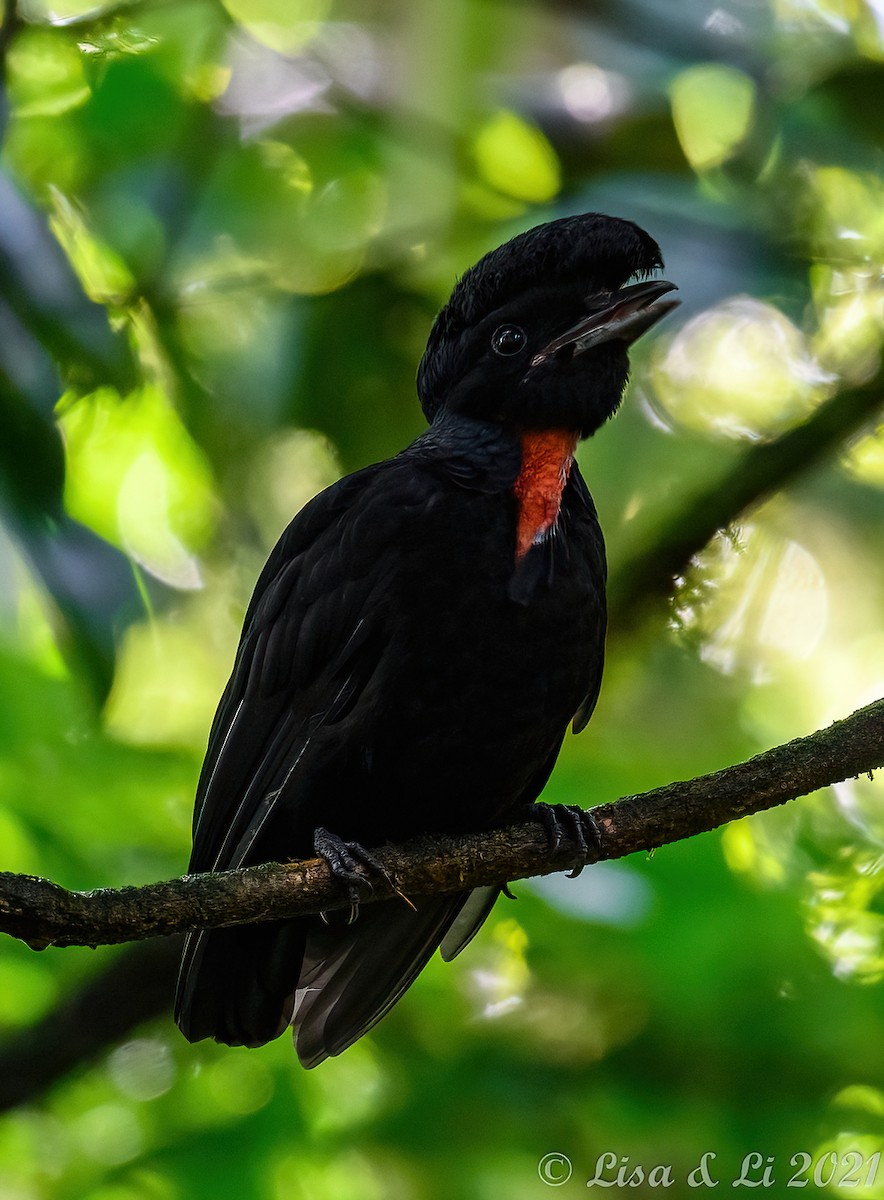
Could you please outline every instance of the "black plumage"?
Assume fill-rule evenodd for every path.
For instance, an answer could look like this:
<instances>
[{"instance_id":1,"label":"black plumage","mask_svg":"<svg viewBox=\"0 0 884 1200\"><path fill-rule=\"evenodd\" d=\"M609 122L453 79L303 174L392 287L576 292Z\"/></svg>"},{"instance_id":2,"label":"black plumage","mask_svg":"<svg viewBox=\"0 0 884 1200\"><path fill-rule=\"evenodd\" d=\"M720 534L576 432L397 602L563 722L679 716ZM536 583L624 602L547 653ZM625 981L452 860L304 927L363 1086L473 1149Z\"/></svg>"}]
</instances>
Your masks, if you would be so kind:
<instances>
[{"instance_id":1,"label":"black plumage","mask_svg":"<svg viewBox=\"0 0 884 1200\"><path fill-rule=\"evenodd\" d=\"M627 345L674 305L659 298L673 286L661 281L627 285L661 266L658 247L630 222L590 214L541 225L495 250L464 275L433 326L417 385L431 427L399 456L346 477L308 504L286 530L257 581L231 677L213 723L197 796L191 872L222 869L322 852L338 867L339 838L368 848L425 833L477 831L513 820L537 797L549 776L569 721L581 728L590 717L601 682L605 621L603 540L591 497L570 455L578 438L590 435L618 406L628 374ZM309 1067L346 1048L387 1012L441 944L445 958L459 951L488 914L497 889L477 893L366 904L350 925L336 915L210 931L188 937L175 1007L178 1024L191 1041L210 1036L231 1044L261 1045L295 1022L298 1056Z\"/></svg>"}]
</instances>

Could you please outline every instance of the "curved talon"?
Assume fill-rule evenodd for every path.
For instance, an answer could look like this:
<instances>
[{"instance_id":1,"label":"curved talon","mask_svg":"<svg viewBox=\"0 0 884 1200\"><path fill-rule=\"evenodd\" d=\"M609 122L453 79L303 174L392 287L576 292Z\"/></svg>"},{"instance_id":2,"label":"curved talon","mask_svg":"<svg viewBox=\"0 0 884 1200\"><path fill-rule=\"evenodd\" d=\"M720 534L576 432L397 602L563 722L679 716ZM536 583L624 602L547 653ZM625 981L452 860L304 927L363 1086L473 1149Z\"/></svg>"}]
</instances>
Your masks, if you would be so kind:
<instances>
[{"instance_id":1,"label":"curved talon","mask_svg":"<svg viewBox=\"0 0 884 1200\"><path fill-rule=\"evenodd\" d=\"M540 802L530 806L532 820L537 820L545 829L550 850L554 855L560 849L565 836L577 843L579 860L567 873L569 878L576 878L581 874L586 864L585 859L592 845L600 859L605 857L601 831L592 814L575 805L551 804Z\"/></svg>"},{"instance_id":2,"label":"curved talon","mask_svg":"<svg viewBox=\"0 0 884 1200\"><path fill-rule=\"evenodd\" d=\"M512 893L509 883L504 883L501 887L501 894L508 899L517 901L518 897Z\"/></svg>"},{"instance_id":3,"label":"curved talon","mask_svg":"<svg viewBox=\"0 0 884 1200\"><path fill-rule=\"evenodd\" d=\"M538 803L530 807L531 818L540 822L543 826L547 836L548 847L554 855L560 847L562 840L561 824L556 815L555 808L561 806L554 806L544 803Z\"/></svg>"},{"instance_id":4,"label":"curved talon","mask_svg":"<svg viewBox=\"0 0 884 1200\"><path fill-rule=\"evenodd\" d=\"M582 818L582 811L573 809L568 805L568 818L571 823L572 836L577 843L582 861L585 858L588 848ZM577 878L582 872L585 866L585 862L581 861L567 873L569 878Z\"/></svg>"},{"instance_id":5,"label":"curved talon","mask_svg":"<svg viewBox=\"0 0 884 1200\"><path fill-rule=\"evenodd\" d=\"M374 884L369 873L381 878L394 893L396 888L393 878L378 860L358 842L344 840L322 827L317 827L314 834L314 848L317 855L325 860L334 876L347 883L350 902L350 911L345 923L351 925L358 917L361 891L367 889L369 893L374 892ZM327 914L320 914L325 923L329 924Z\"/></svg>"},{"instance_id":6,"label":"curved talon","mask_svg":"<svg viewBox=\"0 0 884 1200\"><path fill-rule=\"evenodd\" d=\"M351 898L350 905L350 910L344 922L348 926L353 924L359 915L359 901ZM334 923L333 918L338 910L321 910L318 915L325 926L330 926Z\"/></svg>"},{"instance_id":7,"label":"curved talon","mask_svg":"<svg viewBox=\"0 0 884 1200\"><path fill-rule=\"evenodd\" d=\"M608 857L604 845L604 836L598 823L593 815L592 811L581 811L581 820L592 844L593 845L600 860L604 860Z\"/></svg>"}]
</instances>

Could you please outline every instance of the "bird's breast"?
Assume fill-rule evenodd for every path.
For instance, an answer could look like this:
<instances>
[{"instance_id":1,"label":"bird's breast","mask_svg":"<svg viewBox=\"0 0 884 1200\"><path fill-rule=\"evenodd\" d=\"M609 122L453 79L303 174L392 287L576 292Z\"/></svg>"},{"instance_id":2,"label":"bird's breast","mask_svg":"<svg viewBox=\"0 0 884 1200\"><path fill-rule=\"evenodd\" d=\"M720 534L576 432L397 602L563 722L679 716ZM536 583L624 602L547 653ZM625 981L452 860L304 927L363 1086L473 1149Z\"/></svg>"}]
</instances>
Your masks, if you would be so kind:
<instances>
[{"instance_id":1,"label":"bird's breast","mask_svg":"<svg viewBox=\"0 0 884 1200\"><path fill-rule=\"evenodd\" d=\"M563 492L569 477L578 436L574 431L558 429L526 432L521 435L522 462L514 487L518 508L516 540L516 561L521 560L531 547L544 539L554 527L560 512Z\"/></svg>"}]
</instances>

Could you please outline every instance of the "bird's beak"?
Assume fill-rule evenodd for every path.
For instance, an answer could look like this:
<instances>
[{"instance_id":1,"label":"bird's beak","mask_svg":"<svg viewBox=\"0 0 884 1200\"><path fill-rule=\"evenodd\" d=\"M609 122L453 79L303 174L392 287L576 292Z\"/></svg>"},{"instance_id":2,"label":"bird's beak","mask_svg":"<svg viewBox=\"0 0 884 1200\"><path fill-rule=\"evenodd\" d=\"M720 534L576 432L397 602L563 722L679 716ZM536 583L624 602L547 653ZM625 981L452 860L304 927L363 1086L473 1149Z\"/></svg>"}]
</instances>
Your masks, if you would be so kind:
<instances>
[{"instance_id":1,"label":"bird's beak","mask_svg":"<svg viewBox=\"0 0 884 1200\"><path fill-rule=\"evenodd\" d=\"M680 304L678 300L660 301L660 297L676 289L676 285L664 280L653 280L625 287L616 292L607 306L585 318L550 342L530 361L533 368L568 347L575 356L590 348L609 341L620 340L629 345Z\"/></svg>"}]
</instances>

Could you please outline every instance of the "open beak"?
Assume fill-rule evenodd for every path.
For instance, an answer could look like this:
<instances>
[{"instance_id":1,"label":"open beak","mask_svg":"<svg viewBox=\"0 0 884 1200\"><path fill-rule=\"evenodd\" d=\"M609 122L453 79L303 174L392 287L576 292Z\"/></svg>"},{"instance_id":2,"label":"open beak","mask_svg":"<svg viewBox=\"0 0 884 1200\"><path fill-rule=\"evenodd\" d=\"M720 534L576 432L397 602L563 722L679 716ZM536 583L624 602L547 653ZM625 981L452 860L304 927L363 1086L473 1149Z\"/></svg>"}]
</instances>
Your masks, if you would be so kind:
<instances>
[{"instance_id":1,"label":"open beak","mask_svg":"<svg viewBox=\"0 0 884 1200\"><path fill-rule=\"evenodd\" d=\"M612 295L611 302L604 308L585 318L550 342L531 361L531 367L539 365L568 347L575 356L602 343L618 340L631 344L659 320L677 307L681 301L670 299L661 302L660 297L676 289L676 285L664 280L653 280L624 287Z\"/></svg>"}]
</instances>

